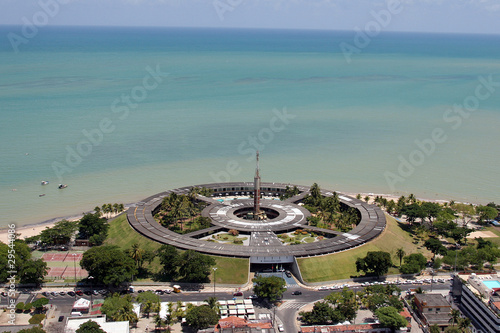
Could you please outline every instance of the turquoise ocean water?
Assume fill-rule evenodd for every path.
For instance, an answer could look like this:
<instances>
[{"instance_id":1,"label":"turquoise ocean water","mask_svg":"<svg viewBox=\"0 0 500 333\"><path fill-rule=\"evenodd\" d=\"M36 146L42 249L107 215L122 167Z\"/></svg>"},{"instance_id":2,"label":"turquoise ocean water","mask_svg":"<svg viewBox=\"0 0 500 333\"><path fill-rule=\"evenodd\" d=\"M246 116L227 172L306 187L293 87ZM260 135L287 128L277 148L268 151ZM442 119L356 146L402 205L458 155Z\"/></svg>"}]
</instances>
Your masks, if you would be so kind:
<instances>
[{"instance_id":1,"label":"turquoise ocean water","mask_svg":"<svg viewBox=\"0 0 500 333\"><path fill-rule=\"evenodd\" d=\"M346 192L409 194L430 199L452 199L477 203L500 202L500 147L500 84L484 86L480 78L500 83L500 36L384 33L374 38L347 62L339 46L342 42L354 45L354 33L329 31L301 31L123 28L43 28L15 53L6 36L11 32L21 34L20 27L2 26L0 30L0 192L1 227L13 221L21 225L81 213L104 203L131 203L163 190L184 186L219 181L252 181L254 168L253 149L258 146L261 152L261 172L263 180L308 185L316 181L323 187ZM419 148L415 141L429 143L436 128L441 134L435 147ZM476 111L450 114L449 108L466 103ZM411 172L401 166L401 159L414 163ZM399 176L391 186L387 174ZM69 184L65 190L57 190L58 183ZM158 70L165 74L155 77L149 73ZM42 180L51 181L48 186L40 186Z\"/></svg>"}]
</instances>

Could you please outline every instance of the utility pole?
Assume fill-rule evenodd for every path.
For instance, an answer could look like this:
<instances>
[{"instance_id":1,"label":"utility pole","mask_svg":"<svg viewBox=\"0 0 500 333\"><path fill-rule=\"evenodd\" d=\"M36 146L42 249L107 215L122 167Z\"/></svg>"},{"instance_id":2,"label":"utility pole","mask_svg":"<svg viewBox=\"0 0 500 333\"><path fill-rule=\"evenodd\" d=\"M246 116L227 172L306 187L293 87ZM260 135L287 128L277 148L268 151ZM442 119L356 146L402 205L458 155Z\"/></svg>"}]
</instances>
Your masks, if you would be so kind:
<instances>
[{"instance_id":1,"label":"utility pole","mask_svg":"<svg viewBox=\"0 0 500 333\"><path fill-rule=\"evenodd\" d=\"M213 274L214 282L214 299L216 296L215 297L216 292L216 273L217 267L213 267L214 275Z\"/></svg>"},{"instance_id":2,"label":"utility pole","mask_svg":"<svg viewBox=\"0 0 500 333\"><path fill-rule=\"evenodd\" d=\"M72 253L72 254L74 261L74 268L75 284L74 290L75 294L75 301L76 299L76 295L77 297L76 292L77 287L76 272L76 253Z\"/></svg>"},{"instance_id":3,"label":"utility pole","mask_svg":"<svg viewBox=\"0 0 500 333\"><path fill-rule=\"evenodd\" d=\"M90 317L92 313L93 301L93 281L94 277L92 276L88 276L88 278L86 278L90 281L91 287L91 299L89 311L89 312Z\"/></svg>"}]
</instances>

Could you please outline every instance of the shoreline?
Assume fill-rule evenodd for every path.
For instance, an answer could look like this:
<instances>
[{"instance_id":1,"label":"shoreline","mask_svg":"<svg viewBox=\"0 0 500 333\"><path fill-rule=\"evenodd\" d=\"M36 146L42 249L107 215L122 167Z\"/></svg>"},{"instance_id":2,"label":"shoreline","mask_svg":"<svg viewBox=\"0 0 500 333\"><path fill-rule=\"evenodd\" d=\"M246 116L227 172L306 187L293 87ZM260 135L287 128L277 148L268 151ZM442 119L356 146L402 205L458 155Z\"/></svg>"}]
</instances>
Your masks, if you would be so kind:
<instances>
[{"instance_id":1,"label":"shoreline","mask_svg":"<svg viewBox=\"0 0 500 333\"><path fill-rule=\"evenodd\" d=\"M63 220L67 220L72 222L80 220L84 214L92 213L94 211L89 211L87 212L83 212L83 214L70 215L61 217L56 217L51 219L36 223L32 223L24 225L18 227L16 223L10 223L6 226L0 226L0 242L7 243L8 239L8 230L11 229L7 226L12 224L16 225L15 229L15 233L20 235L15 239L23 239L37 235L41 233L44 229L53 227L56 223ZM117 216L125 212L132 204L128 205L125 205L125 210L117 214L112 214L108 220L108 221L113 219Z\"/></svg>"},{"instance_id":2,"label":"shoreline","mask_svg":"<svg viewBox=\"0 0 500 333\"><path fill-rule=\"evenodd\" d=\"M94 211L88 211L80 214L70 215L59 217L57 217L36 223L31 223L17 227L17 223L10 223L6 226L0 226L0 242L6 243L8 240L8 225L12 224L16 224L16 234L21 234L17 239L22 239L40 234L40 232L47 228L53 227L56 223L63 220L76 221L82 218L84 214L90 213ZM383 197L389 200L397 201L400 196L386 194L367 192L369 193L359 193L362 197L362 199L367 196L371 198L369 202L373 203L374 197L379 196ZM417 200L422 201L434 202L441 203L450 202L450 200L436 199L425 199L417 197ZM355 198L358 193L348 192L338 192ZM135 203L125 204L125 211L129 208L135 205ZM122 213L120 213L110 218L111 219Z\"/></svg>"}]
</instances>

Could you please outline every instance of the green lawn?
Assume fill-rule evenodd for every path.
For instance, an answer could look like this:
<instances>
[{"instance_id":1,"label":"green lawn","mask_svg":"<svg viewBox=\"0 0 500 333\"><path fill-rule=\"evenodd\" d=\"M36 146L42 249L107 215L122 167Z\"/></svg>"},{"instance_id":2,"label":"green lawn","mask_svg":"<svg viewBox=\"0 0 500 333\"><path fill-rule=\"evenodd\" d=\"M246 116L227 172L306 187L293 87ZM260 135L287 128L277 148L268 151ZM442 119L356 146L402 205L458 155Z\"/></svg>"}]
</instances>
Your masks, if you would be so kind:
<instances>
[{"instance_id":1,"label":"green lawn","mask_svg":"<svg viewBox=\"0 0 500 333\"><path fill-rule=\"evenodd\" d=\"M125 250L131 248L132 244L137 243L145 250L154 251L158 249L162 245L143 236L134 230L129 224L126 217L126 214L123 214L118 217L110 222L110 226L108 236L105 242L106 245L116 245Z\"/></svg>"},{"instance_id":2,"label":"green lawn","mask_svg":"<svg viewBox=\"0 0 500 333\"><path fill-rule=\"evenodd\" d=\"M239 240L243 241L247 239L249 237L242 237L234 236L228 233L225 233L221 234L215 235L214 234L215 238L212 237L211 239L213 239L217 241L224 242L232 243L235 240ZM225 239L226 238L228 239Z\"/></svg>"},{"instance_id":3,"label":"green lawn","mask_svg":"<svg viewBox=\"0 0 500 333\"><path fill-rule=\"evenodd\" d=\"M215 275L217 284L243 284L248 281L249 261L248 259L238 258L221 257L213 256L216 261L216 265L217 269ZM210 278L213 283L213 272Z\"/></svg>"},{"instance_id":4,"label":"green lawn","mask_svg":"<svg viewBox=\"0 0 500 333\"><path fill-rule=\"evenodd\" d=\"M153 251L159 248L162 245L145 237L135 231L129 224L125 214L123 214L110 222L109 234L105 242L106 245L116 245L125 250L131 248L132 244L137 242L142 249ZM227 284L244 284L248 279L248 270L249 260L245 259L213 256L217 263L216 283ZM149 268L151 271L156 272L160 269L160 265L159 261L156 257Z\"/></svg>"},{"instance_id":5,"label":"green lawn","mask_svg":"<svg viewBox=\"0 0 500 333\"><path fill-rule=\"evenodd\" d=\"M395 255L397 248L403 248L407 255L413 253L421 252L429 259L433 255L420 244L413 244L413 239L410 234L401 228L400 223L393 218L386 215L387 219L387 226L383 234L373 241L354 249L334 254L309 258L301 258L297 259L303 277L306 282L317 282L344 279L359 275L355 268L355 262L357 258L366 256L366 253L370 251L383 251L391 253L394 264L399 265L399 261ZM388 274L394 274L399 271L395 268L391 268Z\"/></svg>"},{"instance_id":6,"label":"green lawn","mask_svg":"<svg viewBox=\"0 0 500 333\"><path fill-rule=\"evenodd\" d=\"M490 231L494 233L494 234L498 236L499 237L493 237L485 238L485 240L489 240L491 241L498 246L500 246L500 231L498 228L493 226L488 226L490 227L486 227L484 231Z\"/></svg>"}]
</instances>

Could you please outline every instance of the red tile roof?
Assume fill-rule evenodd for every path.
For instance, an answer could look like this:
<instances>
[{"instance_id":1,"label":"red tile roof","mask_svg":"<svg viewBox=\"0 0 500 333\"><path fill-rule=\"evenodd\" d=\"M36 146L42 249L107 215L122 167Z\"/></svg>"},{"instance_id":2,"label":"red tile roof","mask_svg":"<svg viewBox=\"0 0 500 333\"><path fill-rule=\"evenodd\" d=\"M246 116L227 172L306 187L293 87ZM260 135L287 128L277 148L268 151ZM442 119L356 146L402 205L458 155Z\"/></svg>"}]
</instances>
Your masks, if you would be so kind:
<instances>
[{"instance_id":1,"label":"red tile roof","mask_svg":"<svg viewBox=\"0 0 500 333\"><path fill-rule=\"evenodd\" d=\"M215 332L219 332L219 329L235 328L242 327L249 327L265 329L272 329L272 325L273 324L269 323L249 322L245 319L233 316L232 316L222 319L221 318L215 328Z\"/></svg>"}]
</instances>

